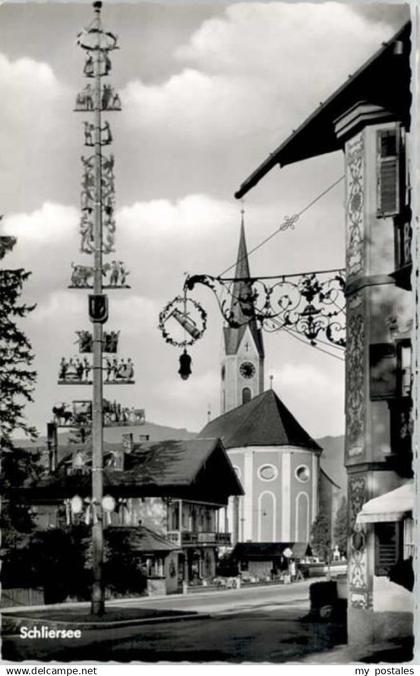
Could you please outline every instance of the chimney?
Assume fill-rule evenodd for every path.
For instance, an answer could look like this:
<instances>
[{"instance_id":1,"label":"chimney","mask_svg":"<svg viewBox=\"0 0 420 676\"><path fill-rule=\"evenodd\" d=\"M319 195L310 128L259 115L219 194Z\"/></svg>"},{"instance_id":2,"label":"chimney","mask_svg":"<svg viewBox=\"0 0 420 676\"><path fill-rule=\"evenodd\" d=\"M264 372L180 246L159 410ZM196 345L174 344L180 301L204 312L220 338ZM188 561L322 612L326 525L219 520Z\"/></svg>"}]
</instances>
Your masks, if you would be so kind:
<instances>
[{"instance_id":1,"label":"chimney","mask_svg":"<svg viewBox=\"0 0 420 676\"><path fill-rule=\"evenodd\" d=\"M53 422L49 422L51 423L47 423L47 444L49 460L49 471L51 472L55 471L57 464L58 441L57 432L57 425Z\"/></svg>"}]
</instances>

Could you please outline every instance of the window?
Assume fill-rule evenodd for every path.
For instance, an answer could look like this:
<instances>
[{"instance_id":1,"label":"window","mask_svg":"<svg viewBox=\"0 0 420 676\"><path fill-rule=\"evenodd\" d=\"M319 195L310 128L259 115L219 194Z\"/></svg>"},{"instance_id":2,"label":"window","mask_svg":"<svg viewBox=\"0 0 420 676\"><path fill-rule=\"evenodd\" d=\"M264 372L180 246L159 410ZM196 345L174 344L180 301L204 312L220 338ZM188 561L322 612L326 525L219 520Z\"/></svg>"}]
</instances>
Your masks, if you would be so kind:
<instances>
[{"instance_id":1,"label":"window","mask_svg":"<svg viewBox=\"0 0 420 676\"><path fill-rule=\"evenodd\" d=\"M246 387L242 389L242 404L245 404L252 400L252 394L250 388Z\"/></svg>"},{"instance_id":2,"label":"window","mask_svg":"<svg viewBox=\"0 0 420 676\"><path fill-rule=\"evenodd\" d=\"M414 557L415 553L415 543L414 522L412 518L405 518L403 522L403 558L406 559L410 557L410 556Z\"/></svg>"},{"instance_id":3,"label":"window","mask_svg":"<svg viewBox=\"0 0 420 676\"><path fill-rule=\"evenodd\" d=\"M270 464L268 464L261 466L258 470L258 475L261 480L266 481L270 481L274 480L277 476L278 475L278 471L276 467Z\"/></svg>"},{"instance_id":4,"label":"window","mask_svg":"<svg viewBox=\"0 0 420 676\"><path fill-rule=\"evenodd\" d=\"M377 213L378 217L397 215L400 210L400 163L399 130L395 129L381 130L377 134L378 166L378 172L377 181L378 185L377 206Z\"/></svg>"},{"instance_id":5,"label":"window","mask_svg":"<svg viewBox=\"0 0 420 676\"><path fill-rule=\"evenodd\" d=\"M179 503L176 503L171 505L171 530L179 530L180 525L179 522Z\"/></svg>"},{"instance_id":6,"label":"window","mask_svg":"<svg viewBox=\"0 0 420 676\"><path fill-rule=\"evenodd\" d=\"M375 575L380 576L386 576L388 572L397 562L401 557L401 547L402 543L401 532L401 522L381 522L375 524Z\"/></svg>"},{"instance_id":7,"label":"window","mask_svg":"<svg viewBox=\"0 0 420 676\"><path fill-rule=\"evenodd\" d=\"M396 397L397 380L397 366L396 349L394 343L378 343L369 345L370 400L374 401L381 400L388 400Z\"/></svg>"},{"instance_id":8,"label":"window","mask_svg":"<svg viewBox=\"0 0 420 676\"><path fill-rule=\"evenodd\" d=\"M302 465L296 468L295 475L299 482L305 483L309 480L310 476L310 472L309 468L305 465Z\"/></svg>"},{"instance_id":9,"label":"window","mask_svg":"<svg viewBox=\"0 0 420 676\"><path fill-rule=\"evenodd\" d=\"M411 210L406 210L409 212L400 218L396 218L394 224L395 263L395 271L398 272L405 268L410 268L412 263L411 246L412 237L411 218ZM410 269L407 269L407 279L405 285L401 285L402 288L411 289L411 281L409 278ZM401 273L397 276L401 279Z\"/></svg>"},{"instance_id":10,"label":"window","mask_svg":"<svg viewBox=\"0 0 420 676\"><path fill-rule=\"evenodd\" d=\"M397 341L397 362L398 384L398 393L400 397L411 397L411 367L412 353L411 344L409 339Z\"/></svg>"}]
</instances>

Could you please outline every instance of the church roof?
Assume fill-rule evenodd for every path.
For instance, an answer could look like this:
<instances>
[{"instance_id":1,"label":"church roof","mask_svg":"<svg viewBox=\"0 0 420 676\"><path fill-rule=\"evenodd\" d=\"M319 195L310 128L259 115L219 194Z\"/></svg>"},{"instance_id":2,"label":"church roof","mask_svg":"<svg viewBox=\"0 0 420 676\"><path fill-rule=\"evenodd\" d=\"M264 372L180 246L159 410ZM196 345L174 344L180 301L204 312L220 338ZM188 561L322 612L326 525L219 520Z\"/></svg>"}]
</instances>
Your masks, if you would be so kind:
<instances>
[{"instance_id":1,"label":"church roof","mask_svg":"<svg viewBox=\"0 0 420 676\"><path fill-rule=\"evenodd\" d=\"M235 273L235 281L232 290L232 303L231 305L232 317L240 326L238 328L224 327L225 352L227 355L236 354L247 327L248 325L250 330L260 357L264 357L264 350L261 329L258 328L255 316L253 302L250 298L252 294L252 284L250 281L250 273L248 255L245 234L244 223L242 218L239 245ZM241 302L238 303L239 298Z\"/></svg>"},{"instance_id":2,"label":"church roof","mask_svg":"<svg viewBox=\"0 0 420 676\"><path fill-rule=\"evenodd\" d=\"M250 401L228 412L209 422L199 434L199 438L208 438L213 437L221 439L226 449L249 446L295 446L313 450L322 450L320 446L312 439L277 396L273 390L267 390Z\"/></svg>"}]
</instances>

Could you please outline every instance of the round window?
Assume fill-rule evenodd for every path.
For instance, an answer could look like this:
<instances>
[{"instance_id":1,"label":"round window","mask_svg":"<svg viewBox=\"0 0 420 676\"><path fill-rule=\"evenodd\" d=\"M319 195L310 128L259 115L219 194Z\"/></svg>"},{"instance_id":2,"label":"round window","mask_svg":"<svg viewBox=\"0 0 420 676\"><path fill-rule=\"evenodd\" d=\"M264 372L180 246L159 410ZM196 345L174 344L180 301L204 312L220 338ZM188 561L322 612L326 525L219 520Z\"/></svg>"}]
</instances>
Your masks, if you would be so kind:
<instances>
[{"instance_id":1,"label":"round window","mask_svg":"<svg viewBox=\"0 0 420 676\"><path fill-rule=\"evenodd\" d=\"M309 480L310 476L310 472L309 468L305 465L301 465L296 469L295 474L296 477L300 482L305 483Z\"/></svg>"},{"instance_id":2,"label":"round window","mask_svg":"<svg viewBox=\"0 0 420 676\"><path fill-rule=\"evenodd\" d=\"M262 466L258 469L258 474L259 478L265 481L269 481L273 480L277 477L278 473L277 468L271 464L267 464Z\"/></svg>"}]
</instances>

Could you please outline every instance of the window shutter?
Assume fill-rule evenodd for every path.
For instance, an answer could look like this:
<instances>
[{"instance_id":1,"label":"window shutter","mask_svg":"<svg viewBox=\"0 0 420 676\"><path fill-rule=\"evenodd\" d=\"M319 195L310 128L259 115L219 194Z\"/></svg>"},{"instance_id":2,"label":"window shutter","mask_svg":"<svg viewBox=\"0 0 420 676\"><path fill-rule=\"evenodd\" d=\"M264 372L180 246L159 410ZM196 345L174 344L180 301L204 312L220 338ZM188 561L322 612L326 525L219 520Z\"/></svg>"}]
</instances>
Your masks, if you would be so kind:
<instances>
[{"instance_id":1,"label":"window shutter","mask_svg":"<svg viewBox=\"0 0 420 676\"><path fill-rule=\"evenodd\" d=\"M378 159L378 201L377 208L378 216L390 216L398 214L400 210L400 153L399 130L395 129L379 131L377 135Z\"/></svg>"}]
</instances>

